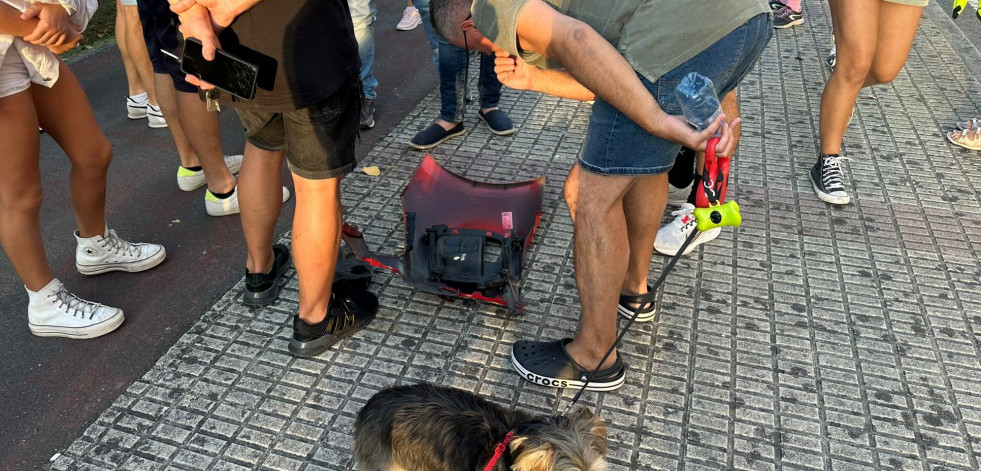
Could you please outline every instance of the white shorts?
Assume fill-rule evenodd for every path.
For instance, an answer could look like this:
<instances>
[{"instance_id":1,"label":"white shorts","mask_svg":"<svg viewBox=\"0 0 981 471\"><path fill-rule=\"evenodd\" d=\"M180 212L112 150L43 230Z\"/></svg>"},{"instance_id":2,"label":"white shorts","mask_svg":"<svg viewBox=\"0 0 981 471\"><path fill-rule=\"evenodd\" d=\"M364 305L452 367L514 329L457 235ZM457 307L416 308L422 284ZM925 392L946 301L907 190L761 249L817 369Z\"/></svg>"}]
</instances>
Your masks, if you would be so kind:
<instances>
[{"instance_id":1,"label":"white shorts","mask_svg":"<svg viewBox=\"0 0 981 471\"><path fill-rule=\"evenodd\" d=\"M0 60L0 98L12 95L23 91L29 88L31 84L28 70L19 53L18 54L12 46Z\"/></svg>"}]
</instances>

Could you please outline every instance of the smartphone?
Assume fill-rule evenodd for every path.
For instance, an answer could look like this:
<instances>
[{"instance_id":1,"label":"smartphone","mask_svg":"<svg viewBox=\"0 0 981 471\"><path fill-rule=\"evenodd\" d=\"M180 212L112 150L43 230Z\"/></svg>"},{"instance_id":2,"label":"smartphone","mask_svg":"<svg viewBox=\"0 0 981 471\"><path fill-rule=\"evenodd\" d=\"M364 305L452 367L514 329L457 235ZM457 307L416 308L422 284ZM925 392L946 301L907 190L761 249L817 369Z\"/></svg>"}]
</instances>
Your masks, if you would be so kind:
<instances>
[{"instance_id":1,"label":"smartphone","mask_svg":"<svg viewBox=\"0 0 981 471\"><path fill-rule=\"evenodd\" d=\"M201 42L194 38L186 38L180 62L182 71L198 78L213 85L217 88L245 100L251 100L255 97L258 74L258 67L254 64L239 58L222 50L217 50L214 60L208 61L203 58Z\"/></svg>"}]
</instances>

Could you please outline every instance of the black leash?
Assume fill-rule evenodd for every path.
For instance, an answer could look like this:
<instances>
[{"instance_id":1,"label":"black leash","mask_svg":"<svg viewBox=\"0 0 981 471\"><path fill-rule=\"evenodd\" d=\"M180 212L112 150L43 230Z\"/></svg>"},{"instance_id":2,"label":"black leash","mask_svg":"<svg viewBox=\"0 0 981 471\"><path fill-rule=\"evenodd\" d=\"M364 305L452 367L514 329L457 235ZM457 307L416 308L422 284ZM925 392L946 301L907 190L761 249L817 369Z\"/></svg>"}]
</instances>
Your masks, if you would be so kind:
<instances>
[{"instance_id":1,"label":"black leash","mask_svg":"<svg viewBox=\"0 0 981 471\"><path fill-rule=\"evenodd\" d=\"M560 416L565 416L574 404L578 401L585 390L593 376L599 371L604 363L614 351L638 316L642 307L649 304L655 299L657 290L680 259L684 255L685 251L700 231L695 229L688 236L676 254L669 260L668 264L662 271L658 279L652 286L648 293L642 297L636 308L633 309L633 315L627 322L608 351L599 362L597 368L588 375L583 384L572 400L566 407Z\"/></svg>"}]
</instances>

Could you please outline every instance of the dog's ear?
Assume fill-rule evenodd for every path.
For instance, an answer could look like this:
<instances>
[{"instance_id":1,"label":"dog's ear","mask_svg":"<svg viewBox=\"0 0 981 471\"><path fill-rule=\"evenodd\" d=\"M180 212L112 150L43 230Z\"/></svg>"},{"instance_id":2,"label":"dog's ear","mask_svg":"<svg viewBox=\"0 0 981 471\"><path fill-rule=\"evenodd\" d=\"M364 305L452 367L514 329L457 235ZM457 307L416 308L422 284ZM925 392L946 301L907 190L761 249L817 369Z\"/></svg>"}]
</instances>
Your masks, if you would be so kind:
<instances>
[{"instance_id":1,"label":"dog's ear","mask_svg":"<svg viewBox=\"0 0 981 471\"><path fill-rule=\"evenodd\" d=\"M547 442L535 443L530 443L529 437L519 436L510 443L510 449L514 460L511 471L548 471L554 469L555 449L553 444Z\"/></svg>"},{"instance_id":2,"label":"dog's ear","mask_svg":"<svg viewBox=\"0 0 981 471\"><path fill-rule=\"evenodd\" d=\"M590 444L594 451L602 455L606 454L608 445L607 438L607 430L599 416L593 413L587 407L580 407L575 410L570 418L571 425L578 435L588 435L590 438Z\"/></svg>"}]
</instances>

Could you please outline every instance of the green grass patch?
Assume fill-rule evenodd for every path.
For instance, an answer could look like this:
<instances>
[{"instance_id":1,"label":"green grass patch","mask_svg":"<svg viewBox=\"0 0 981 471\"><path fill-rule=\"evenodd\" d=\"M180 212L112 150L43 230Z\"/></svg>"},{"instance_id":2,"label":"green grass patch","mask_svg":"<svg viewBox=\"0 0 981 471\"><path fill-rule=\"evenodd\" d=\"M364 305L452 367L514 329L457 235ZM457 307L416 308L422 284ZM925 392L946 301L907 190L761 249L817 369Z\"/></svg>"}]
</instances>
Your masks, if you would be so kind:
<instances>
[{"instance_id":1,"label":"green grass patch","mask_svg":"<svg viewBox=\"0 0 981 471\"><path fill-rule=\"evenodd\" d=\"M110 43L115 42L115 30L116 11L115 0L99 0L99 6L95 14L90 21L85 32L83 33L84 39L73 49L61 55L62 59L69 60L87 51L101 48Z\"/></svg>"}]
</instances>

